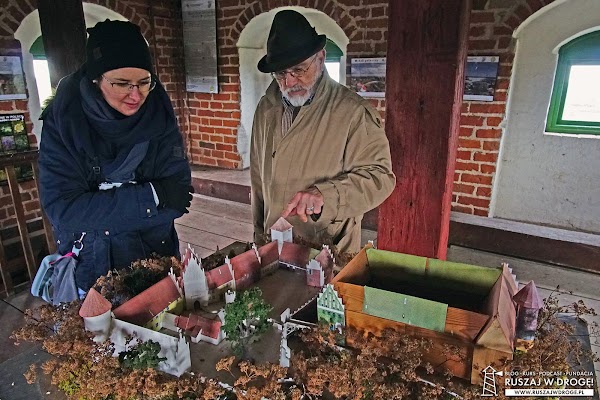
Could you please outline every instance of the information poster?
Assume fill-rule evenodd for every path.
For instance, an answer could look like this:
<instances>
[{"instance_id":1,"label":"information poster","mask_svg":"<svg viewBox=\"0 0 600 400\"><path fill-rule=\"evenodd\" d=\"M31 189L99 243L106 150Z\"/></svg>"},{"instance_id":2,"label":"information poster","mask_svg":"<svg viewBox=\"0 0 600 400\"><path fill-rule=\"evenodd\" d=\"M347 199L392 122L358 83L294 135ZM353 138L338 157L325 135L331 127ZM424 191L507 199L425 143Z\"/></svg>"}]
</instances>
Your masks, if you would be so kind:
<instances>
[{"instance_id":1,"label":"information poster","mask_svg":"<svg viewBox=\"0 0 600 400\"><path fill-rule=\"evenodd\" d=\"M11 114L7 115L0 115L0 155L5 154L10 154L30 150L30 146L25 124L25 119L23 114ZM22 180L30 178L34 175L31 165L17 165L15 168L17 179ZM6 176L4 168L0 168L0 184L5 183Z\"/></svg>"},{"instance_id":2,"label":"information poster","mask_svg":"<svg viewBox=\"0 0 600 400\"><path fill-rule=\"evenodd\" d=\"M216 22L215 0L182 0L183 33L186 76L186 90L190 92L218 93L217 59Z\"/></svg>"},{"instance_id":3,"label":"information poster","mask_svg":"<svg viewBox=\"0 0 600 400\"><path fill-rule=\"evenodd\" d=\"M0 100L6 100L25 99L27 98L24 77L20 57L16 56L0 56Z\"/></svg>"},{"instance_id":4,"label":"information poster","mask_svg":"<svg viewBox=\"0 0 600 400\"><path fill-rule=\"evenodd\" d=\"M467 59L467 67L465 73L465 84L463 98L465 100L493 101L498 70L499 60L499 56L469 56Z\"/></svg>"},{"instance_id":5,"label":"information poster","mask_svg":"<svg viewBox=\"0 0 600 400\"><path fill-rule=\"evenodd\" d=\"M380 58L355 58L351 60L351 76L350 81L351 89L355 90L360 95L366 97L385 97L386 75L386 57Z\"/></svg>"}]
</instances>

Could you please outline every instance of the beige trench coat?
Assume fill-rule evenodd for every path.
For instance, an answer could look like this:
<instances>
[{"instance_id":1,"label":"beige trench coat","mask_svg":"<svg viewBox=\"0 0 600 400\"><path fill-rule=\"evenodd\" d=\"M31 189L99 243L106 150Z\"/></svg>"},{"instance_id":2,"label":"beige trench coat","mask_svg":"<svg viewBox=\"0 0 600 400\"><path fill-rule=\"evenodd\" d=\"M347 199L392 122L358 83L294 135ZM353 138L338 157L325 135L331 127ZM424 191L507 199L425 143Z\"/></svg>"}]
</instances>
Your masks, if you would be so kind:
<instances>
[{"instance_id":1,"label":"beige trench coat","mask_svg":"<svg viewBox=\"0 0 600 400\"><path fill-rule=\"evenodd\" d=\"M333 80L324 73L311 104L302 107L286 135L281 135L281 123L283 108L280 91L274 80L258 104L253 123L250 160L251 172L252 205L255 239L270 233L269 229L277 220L288 203L297 192L313 186L317 187L324 197L324 208L320 218L316 223L310 219L305 224L296 216L287 218L294 227L294 235L316 243L334 243L340 252L356 252L360 250L361 223L364 213L376 207L388 197L395 185L395 177L391 170L391 165L389 144L382 127L379 113L364 99Z\"/></svg>"}]
</instances>

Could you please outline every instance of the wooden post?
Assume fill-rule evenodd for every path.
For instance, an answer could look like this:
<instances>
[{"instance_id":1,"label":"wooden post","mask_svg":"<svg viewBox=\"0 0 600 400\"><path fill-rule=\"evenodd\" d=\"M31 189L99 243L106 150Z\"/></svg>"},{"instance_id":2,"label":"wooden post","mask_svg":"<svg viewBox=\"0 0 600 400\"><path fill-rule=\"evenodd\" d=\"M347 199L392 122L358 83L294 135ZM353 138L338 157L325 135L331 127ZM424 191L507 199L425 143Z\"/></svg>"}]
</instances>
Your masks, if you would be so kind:
<instances>
[{"instance_id":1,"label":"wooden post","mask_svg":"<svg viewBox=\"0 0 600 400\"><path fill-rule=\"evenodd\" d=\"M61 78L74 72L84 63L86 58L85 45L87 37L83 10L82 0L38 0L37 3L45 52L48 62L52 88L56 86Z\"/></svg>"},{"instance_id":2,"label":"wooden post","mask_svg":"<svg viewBox=\"0 0 600 400\"><path fill-rule=\"evenodd\" d=\"M446 256L457 141L463 90L464 69L466 58L470 4L470 0L394 0L389 2L386 98L386 131L391 147L393 169L397 177L397 184L393 193L379 209L378 234L378 247L382 249L442 259Z\"/></svg>"}]
</instances>

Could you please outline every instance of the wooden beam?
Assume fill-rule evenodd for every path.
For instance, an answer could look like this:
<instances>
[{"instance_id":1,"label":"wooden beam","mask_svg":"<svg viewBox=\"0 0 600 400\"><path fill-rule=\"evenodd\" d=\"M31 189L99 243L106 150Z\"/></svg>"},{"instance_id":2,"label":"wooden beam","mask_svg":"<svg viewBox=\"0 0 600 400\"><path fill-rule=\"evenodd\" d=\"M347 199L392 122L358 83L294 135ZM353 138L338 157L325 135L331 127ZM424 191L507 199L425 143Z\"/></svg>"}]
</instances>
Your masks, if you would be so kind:
<instances>
[{"instance_id":1,"label":"wooden beam","mask_svg":"<svg viewBox=\"0 0 600 400\"><path fill-rule=\"evenodd\" d=\"M38 0L37 3L45 52L48 63L52 87L56 87L60 79L74 72L84 63L86 58L85 45L87 35L82 4L82 0Z\"/></svg>"},{"instance_id":2,"label":"wooden beam","mask_svg":"<svg viewBox=\"0 0 600 400\"><path fill-rule=\"evenodd\" d=\"M442 259L446 257L452 190L454 178L455 160L463 87L470 5L470 0L396 0L389 2L389 13L386 100L386 131L391 147L393 169L397 177L397 184L393 193L379 209L378 233L378 246L382 249Z\"/></svg>"}]
</instances>

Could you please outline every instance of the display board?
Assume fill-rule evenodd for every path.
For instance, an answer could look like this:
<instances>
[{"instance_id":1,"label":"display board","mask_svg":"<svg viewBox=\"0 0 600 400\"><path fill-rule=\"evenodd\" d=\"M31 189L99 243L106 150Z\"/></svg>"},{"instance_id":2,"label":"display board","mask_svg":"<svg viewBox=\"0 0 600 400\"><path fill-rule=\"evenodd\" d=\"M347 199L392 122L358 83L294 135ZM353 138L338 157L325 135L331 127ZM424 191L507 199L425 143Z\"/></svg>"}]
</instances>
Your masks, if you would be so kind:
<instances>
[{"instance_id":1,"label":"display board","mask_svg":"<svg viewBox=\"0 0 600 400\"><path fill-rule=\"evenodd\" d=\"M215 0L182 0L182 9L185 67L186 73L186 90L190 92L213 93L218 93L217 58L216 21Z\"/></svg>"}]
</instances>

